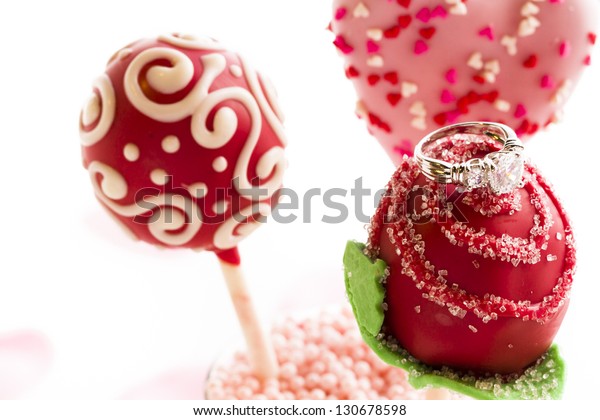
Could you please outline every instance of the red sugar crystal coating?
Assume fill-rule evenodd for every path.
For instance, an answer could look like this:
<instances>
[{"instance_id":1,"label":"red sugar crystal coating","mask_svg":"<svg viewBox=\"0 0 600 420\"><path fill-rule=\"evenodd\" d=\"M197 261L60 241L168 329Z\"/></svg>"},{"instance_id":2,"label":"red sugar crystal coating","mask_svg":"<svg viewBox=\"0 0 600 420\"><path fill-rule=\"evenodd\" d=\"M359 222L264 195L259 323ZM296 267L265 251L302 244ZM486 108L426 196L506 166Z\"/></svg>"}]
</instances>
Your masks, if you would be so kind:
<instances>
[{"instance_id":1,"label":"red sugar crystal coating","mask_svg":"<svg viewBox=\"0 0 600 420\"><path fill-rule=\"evenodd\" d=\"M386 282L386 303L385 332L393 336L415 357L428 364L481 372L510 373L519 372L532 363L547 350L559 328L566 311L575 265L575 250L569 221L554 192L535 167L526 164L523 187L509 194L497 196L484 189L461 192L453 186L446 187L427 180L421 174L414 159L405 157L390 182L371 224L368 248L371 257L384 259L391 269ZM431 153L450 162L462 161L497 148L489 142L472 142L451 138L441 142ZM446 190L447 201L436 199Z\"/></svg>"}]
</instances>

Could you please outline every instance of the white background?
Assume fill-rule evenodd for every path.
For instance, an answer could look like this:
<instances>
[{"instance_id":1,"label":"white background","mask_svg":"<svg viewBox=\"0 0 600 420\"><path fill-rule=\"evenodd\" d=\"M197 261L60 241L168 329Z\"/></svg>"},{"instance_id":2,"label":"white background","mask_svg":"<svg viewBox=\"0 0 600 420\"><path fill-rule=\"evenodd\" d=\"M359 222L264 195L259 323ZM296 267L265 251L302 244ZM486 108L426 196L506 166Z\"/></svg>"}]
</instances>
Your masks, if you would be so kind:
<instances>
[{"instance_id":1,"label":"white background","mask_svg":"<svg viewBox=\"0 0 600 420\"><path fill-rule=\"evenodd\" d=\"M326 30L330 14L329 0L285 1L281 0L155 1L133 2L103 0L99 2L3 2L0 8L0 40L2 59L0 66L0 170L2 183L0 213L0 334L29 328L45 335L53 345L53 363L45 379L25 396L29 398L91 399L119 398L146 380L174 372L197 372L239 339L236 321L213 254L162 250L130 241L97 203L81 163L78 130L78 113L92 83L114 51L134 40L172 31L208 34L241 53L272 80L279 92L290 143L287 154L290 164L284 184L300 193L314 187L350 189L361 175L367 188L381 189L393 171L391 162L354 114L355 96ZM568 363L566 398L595 398L594 379L597 363L599 278L598 274L597 163L600 157L597 102L600 91L600 66L590 67L567 107L565 120L528 144L529 154L555 186L574 222L579 246L579 267L570 310L557 340ZM352 218L343 224L329 225L319 222L327 210L313 203L312 223L267 224L242 243L241 250L246 272L263 319L268 323L286 315L344 301L341 259L346 239L365 239L364 225Z\"/></svg>"}]
</instances>

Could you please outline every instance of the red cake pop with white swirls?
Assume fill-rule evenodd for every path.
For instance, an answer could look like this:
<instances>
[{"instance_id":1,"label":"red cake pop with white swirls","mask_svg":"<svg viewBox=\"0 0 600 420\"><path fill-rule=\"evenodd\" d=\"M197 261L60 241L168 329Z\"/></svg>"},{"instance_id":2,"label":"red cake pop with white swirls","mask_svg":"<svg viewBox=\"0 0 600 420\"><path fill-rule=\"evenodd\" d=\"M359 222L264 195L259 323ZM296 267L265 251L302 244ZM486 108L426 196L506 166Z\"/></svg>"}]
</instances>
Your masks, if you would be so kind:
<instances>
[{"instance_id":1,"label":"red cake pop with white swirls","mask_svg":"<svg viewBox=\"0 0 600 420\"><path fill-rule=\"evenodd\" d=\"M138 239L160 246L214 251L220 257L223 273L248 344L250 359L258 377L276 376L277 365L272 348L260 326L239 267L238 242L260 225L260 218L268 215L276 203L285 165L283 150L286 142L282 126L282 116L269 83L257 73L238 55L227 50L212 38L194 38L175 34L135 42L118 51L110 60L104 74L94 82L93 92L79 117L84 165L88 170L97 197L111 215Z\"/></svg>"},{"instance_id":2,"label":"red cake pop with white swirls","mask_svg":"<svg viewBox=\"0 0 600 420\"><path fill-rule=\"evenodd\" d=\"M404 154L411 155L415 144L428 132L448 124L467 121L501 121L515 129L522 139L526 139L540 129L555 120L585 67L590 64L591 49L596 40L597 2L593 0L350 0L334 0L331 28L336 37L334 43L344 60L346 75L353 83L358 97L357 114L366 121L369 130L378 140L395 163L399 164Z\"/></svg>"},{"instance_id":3,"label":"red cake pop with white swirls","mask_svg":"<svg viewBox=\"0 0 600 420\"><path fill-rule=\"evenodd\" d=\"M93 93L82 112L80 122L84 166L89 170L96 195L103 205L139 239L161 246L212 250L219 253L234 248L240 240L259 225L252 215L268 215L276 202L275 193L280 187L285 164L283 149L285 142L280 113L271 86L236 54L228 51L212 39L192 39L170 35L133 43L116 53L109 62L105 74L95 81Z\"/></svg>"},{"instance_id":4,"label":"red cake pop with white swirls","mask_svg":"<svg viewBox=\"0 0 600 420\"><path fill-rule=\"evenodd\" d=\"M558 330L566 311L575 267L575 249L569 220L550 186L534 167L526 164L524 174L524 186L504 195L496 195L484 188L462 193L453 186L446 187L424 178L414 158L405 158L394 175L372 221L368 248L372 258L380 258L388 264L390 271L386 283L385 331L418 359L432 366L450 366L458 369L505 374L519 372L531 364L547 350ZM448 138L436 149L431 149L428 155L450 162L461 162L496 149L490 142L466 142L462 139Z\"/></svg>"}]
</instances>

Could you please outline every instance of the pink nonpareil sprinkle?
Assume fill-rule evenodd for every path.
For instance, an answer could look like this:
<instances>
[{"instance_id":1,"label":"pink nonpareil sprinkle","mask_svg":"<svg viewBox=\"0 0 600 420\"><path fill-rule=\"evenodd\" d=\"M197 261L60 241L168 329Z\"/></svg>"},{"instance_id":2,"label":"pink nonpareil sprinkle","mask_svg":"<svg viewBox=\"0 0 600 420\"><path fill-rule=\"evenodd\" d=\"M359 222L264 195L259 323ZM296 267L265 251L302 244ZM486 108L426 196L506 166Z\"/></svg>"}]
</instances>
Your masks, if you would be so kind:
<instances>
[{"instance_id":1,"label":"pink nonpareil sprinkle","mask_svg":"<svg viewBox=\"0 0 600 420\"><path fill-rule=\"evenodd\" d=\"M398 399L425 399L427 390L415 390L407 383L407 374L401 369L389 366L380 360L363 342L350 308L339 310L322 312L315 316L302 319L288 318L273 328L272 339L280 366L279 377L261 383L253 376L246 354L241 352L236 353L226 361L217 364L211 372L206 388L207 399Z\"/></svg>"}]
</instances>

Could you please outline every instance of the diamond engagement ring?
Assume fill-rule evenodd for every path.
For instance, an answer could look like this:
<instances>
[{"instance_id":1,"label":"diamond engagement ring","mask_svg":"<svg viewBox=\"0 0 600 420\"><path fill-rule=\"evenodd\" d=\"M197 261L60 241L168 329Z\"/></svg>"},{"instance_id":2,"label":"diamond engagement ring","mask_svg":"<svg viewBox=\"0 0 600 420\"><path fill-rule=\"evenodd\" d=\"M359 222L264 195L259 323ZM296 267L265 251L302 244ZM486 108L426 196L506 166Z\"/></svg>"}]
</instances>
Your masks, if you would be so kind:
<instances>
[{"instance_id":1,"label":"diamond engagement ring","mask_svg":"<svg viewBox=\"0 0 600 420\"><path fill-rule=\"evenodd\" d=\"M415 156L422 173L429 179L442 184L451 184L461 185L470 190L487 186L494 193L499 195L511 192L521 184L524 169L523 144L512 129L503 124L487 122L467 122L447 126L433 132L421 140L415 149ZM457 134L484 135L498 142L503 146L501 150L489 153L481 158L474 158L462 163L452 163L426 156L427 151L440 140Z\"/></svg>"}]
</instances>

